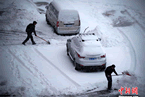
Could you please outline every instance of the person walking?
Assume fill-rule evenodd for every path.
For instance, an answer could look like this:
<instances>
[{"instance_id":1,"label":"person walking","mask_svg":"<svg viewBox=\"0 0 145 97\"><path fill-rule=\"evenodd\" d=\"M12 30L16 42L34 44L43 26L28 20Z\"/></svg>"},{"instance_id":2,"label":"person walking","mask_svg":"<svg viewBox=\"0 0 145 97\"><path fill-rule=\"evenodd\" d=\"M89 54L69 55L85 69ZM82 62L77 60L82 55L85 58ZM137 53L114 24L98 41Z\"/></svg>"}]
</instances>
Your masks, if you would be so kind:
<instances>
[{"instance_id":1,"label":"person walking","mask_svg":"<svg viewBox=\"0 0 145 97\"><path fill-rule=\"evenodd\" d=\"M112 65L107 67L105 71L105 74L108 81L108 90L111 90L112 88L112 78L111 73L113 72L117 75L118 75L115 69L115 65L113 63Z\"/></svg>"},{"instance_id":2,"label":"person walking","mask_svg":"<svg viewBox=\"0 0 145 97\"><path fill-rule=\"evenodd\" d=\"M33 39L32 33L33 31L36 37L37 35L35 29L35 25L38 23L35 21L34 20L32 24L31 22L28 26L27 24L26 30L27 34L27 37L22 43L24 46L25 44L29 39L30 37L31 39L31 41L34 46L36 44Z\"/></svg>"}]
</instances>

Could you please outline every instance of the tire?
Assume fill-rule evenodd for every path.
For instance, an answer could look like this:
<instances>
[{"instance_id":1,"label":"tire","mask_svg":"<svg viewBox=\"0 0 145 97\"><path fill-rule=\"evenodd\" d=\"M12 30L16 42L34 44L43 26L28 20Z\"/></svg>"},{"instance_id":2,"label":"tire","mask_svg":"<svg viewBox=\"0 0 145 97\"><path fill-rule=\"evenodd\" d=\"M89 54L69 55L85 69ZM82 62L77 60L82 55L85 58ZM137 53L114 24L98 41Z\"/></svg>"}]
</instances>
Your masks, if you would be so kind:
<instances>
[{"instance_id":1,"label":"tire","mask_svg":"<svg viewBox=\"0 0 145 97\"><path fill-rule=\"evenodd\" d=\"M74 59L73 63L75 67L75 70L80 70L80 68Z\"/></svg>"},{"instance_id":2,"label":"tire","mask_svg":"<svg viewBox=\"0 0 145 97\"><path fill-rule=\"evenodd\" d=\"M50 23L48 19L47 18L47 14L46 16L46 21L49 26L50 24Z\"/></svg>"},{"instance_id":3,"label":"tire","mask_svg":"<svg viewBox=\"0 0 145 97\"><path fill-rule=\"evenodd\" d=\"M69 52L68 47L67 45L67 54L69 57Z\"/></svg>"},{"instance_id":4,"label":"tire","mask_svg":"<svg viewBox=\"0 0 145 97\"><path fill-rule=\"evenodd\" d=\"M106 67L105 67L101 69L101 71L105 71Z\"/></svg>"},{"instance_id":5,"label":"tire","mask_svg":"<svg viewBox=\"0 0 145 97\"><path fill-rule=\"evenodd\" d=\"M57 28L53 26L54 32L55 33L58 35L59 35L56 29L57 29Z\"/></svg>"}]
</instances>

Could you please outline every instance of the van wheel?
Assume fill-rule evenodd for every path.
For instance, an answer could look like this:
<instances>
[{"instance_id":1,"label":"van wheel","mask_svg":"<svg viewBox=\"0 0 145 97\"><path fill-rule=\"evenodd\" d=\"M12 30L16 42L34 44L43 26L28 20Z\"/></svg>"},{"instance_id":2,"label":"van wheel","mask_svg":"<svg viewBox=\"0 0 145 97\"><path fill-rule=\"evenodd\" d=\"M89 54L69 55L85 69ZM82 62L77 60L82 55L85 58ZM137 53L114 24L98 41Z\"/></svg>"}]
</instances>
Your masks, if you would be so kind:
<instances>
[{"instance_id":1,"label":"van wheel","mask_svg":"<svg viewBox=\"0 0 145 97\"><path fill-rule=\"evenodd\" d=\"M58 36L59 34L57 32L55 27L53 27L54 29L54 34L55 32Z\"/></svg>"},{"instance_id":2,"label":"van wheel","mask_svg":"<svg viewBox=\"0 0 145 97\"><path fill-rule=\"evenodd\" d=\"M47 14L46 16L46 21L49 26L50 24L50 23L48 19L47 18Z\"/></svg>"}]
</instances>

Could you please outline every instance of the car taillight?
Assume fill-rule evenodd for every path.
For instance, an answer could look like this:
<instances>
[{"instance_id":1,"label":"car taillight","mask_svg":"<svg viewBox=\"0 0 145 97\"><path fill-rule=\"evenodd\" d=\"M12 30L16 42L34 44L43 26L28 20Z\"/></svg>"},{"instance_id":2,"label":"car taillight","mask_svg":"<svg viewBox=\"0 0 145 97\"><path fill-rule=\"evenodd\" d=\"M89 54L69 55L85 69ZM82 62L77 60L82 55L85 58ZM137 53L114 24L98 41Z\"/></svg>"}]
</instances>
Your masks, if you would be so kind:
<instances>
[{"instance_id":1,"label":"car taillight","mask_svg":"<svg viewBox=\"0 0 145 97\"><path fill-rule=\"evenodd\" d=\"M80 19L79 21L79 27L80 25Z\"/></svg>"},{"instance_id":2,"label":"car taillight","mask_svg":"<svg viewBox=\"0 0 145 97\"><path fill-rule=\"evenodd\" d=\"M101 58L105 58L106 57L106 53L105 55L102 55Z\"/></svg>"},{"instance_id":3,"label":"car taillight","mask_svg":"<svg viewBox=\"0 0 145 97\"><path fill-rule=\"evenodd\" d=\"M59 22L58 20L56 26L59 27Z\"/></svg>"},{"instance_id":4,"label":"car taillight","mask_svg":"<svg viewBox=\"0 0 145 97\"><path fill-rule=\"evenodd\" d=\"M86 57L80 56L77 52L78 57L80 58L84 58Z\"/></svg>"},{"instance_id":5,"label":"car taillight","mask_svg":"<svg viewBox=\"0 0 145 97\"><path fill-rule=\"evenodd\" d=\"M82 65L80 64L80 66L84 66Z\"/></svg>"},{"instance_id":6,"label":"car taillight","mask_svg":"<svg viewBox=\"0 0 145 97\"><path fill-rule=\"evenodd\" d=\"M101 64L104 65L106 64Z\"/></svg>"}]
</instances>

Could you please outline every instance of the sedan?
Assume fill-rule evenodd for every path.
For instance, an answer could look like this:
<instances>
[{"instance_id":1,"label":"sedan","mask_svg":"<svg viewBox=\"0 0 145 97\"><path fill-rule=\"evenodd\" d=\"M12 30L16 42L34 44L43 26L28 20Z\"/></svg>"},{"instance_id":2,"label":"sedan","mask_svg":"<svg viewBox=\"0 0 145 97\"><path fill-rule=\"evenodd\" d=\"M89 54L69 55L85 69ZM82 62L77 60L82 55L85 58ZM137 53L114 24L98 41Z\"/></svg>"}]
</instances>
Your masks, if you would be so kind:
<instances>
[{"instance_id":1,"label":"sedan","mask_svg":"<svg viewBox=\"0 0 145 97\"><path fill-rule=\"evenodd\" d=\"M101 42L101 39L97 37L98 36L93 33L90 33L86 34L80 34L70 39L67 39L66 47L67 49L67 54L73 62L74 65L76 70L80 70L84 69L91 70L99 70L97 69L104 70L106 67L106 54L102 46L100 40Z\"/></svg>"}]
</instances>

